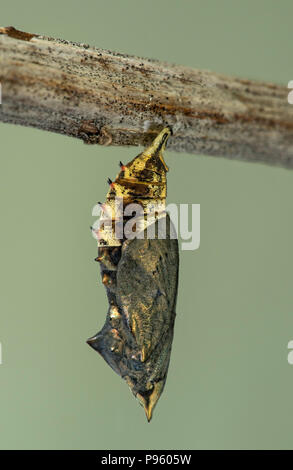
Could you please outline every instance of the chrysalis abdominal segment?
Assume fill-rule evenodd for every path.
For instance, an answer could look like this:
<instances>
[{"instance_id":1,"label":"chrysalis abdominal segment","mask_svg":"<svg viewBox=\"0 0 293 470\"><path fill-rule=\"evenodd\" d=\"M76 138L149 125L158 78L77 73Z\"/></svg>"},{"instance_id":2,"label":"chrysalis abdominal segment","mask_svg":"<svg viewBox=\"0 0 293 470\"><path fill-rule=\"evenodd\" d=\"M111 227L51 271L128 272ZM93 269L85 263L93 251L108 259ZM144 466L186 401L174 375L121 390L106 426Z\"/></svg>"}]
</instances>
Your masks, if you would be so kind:
<instances>
[{"instance_id":1,"label":"chrysalis abdominal segment","mask_svg":"<svg viewBox=\"0 0 293 470\"><path fill-rule=\"evenodd\" d=\"M108 221L109 215L104 212L111 212L111 225L119 218L125 230L128 220L125 210L129 204L139 204L142 209L139 222L144 221L150 206L163 208L154 218L151 227L141 224L143 237L130 238L123 236L117 236L117 232L102 227L98 234L98 261L100 262L102 281L106 288L109 304L106 321L101 331L88 340L88 344L101 354L106 361L128 384L133 394L137 397L144 408L148 421L151 419L153 410L164 388L169 364L173 335L178 278L178 240L171 235L173 228L168 215L164 212L166 197L166 173L168 169L163 158L163 152L171 132L171 128L165 127L148 148L126 165L120 163L121 170L114 182L109 179L109 189L103 211L104 218ZM147 239L147 230L151 229L157 235L159 223L163 217L166 224L166 236L161 240L158 235ZM121 210L117 210L115 203L118 197L121 201Z\"/></svg>"}]
</instances>

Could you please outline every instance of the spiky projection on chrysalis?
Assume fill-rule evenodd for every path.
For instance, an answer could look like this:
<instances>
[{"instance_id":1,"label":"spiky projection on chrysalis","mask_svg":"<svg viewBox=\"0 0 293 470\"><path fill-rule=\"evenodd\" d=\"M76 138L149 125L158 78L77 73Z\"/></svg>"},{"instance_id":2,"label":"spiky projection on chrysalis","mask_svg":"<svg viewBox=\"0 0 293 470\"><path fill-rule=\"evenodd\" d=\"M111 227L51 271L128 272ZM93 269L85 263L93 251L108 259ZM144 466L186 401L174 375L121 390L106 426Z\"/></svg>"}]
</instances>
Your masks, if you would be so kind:
<instances>
[{"instance_id":1,"label":"spiky projection on chrysalis","mask_svg":"<svg viewBox=\"0 0 293 470\"><path fill-rule=\"evenodd\" d=\"M166 126L146 150L126 165L120 164L121 170L114 182L108 181L110 186L105 203L101 205L103 209L102 219L108 220L110 212L113 220L108 228L102 226L98 231L98 256L96 260L100 262L102 281L106 288L109 304L106 321L101 331L88 340L88 344L102 355L105 360L127 383L144 408L148 421L151 420L153 410L164 388L169 364L173 335L178 278L178 243L168 215L164 212L166 196L166 173L168 169L163 158L163 151L172 130ZM141 228L144 238L129 239L125 235L120 239L114 229L115 221L121 221L124 230L129 219L125 216L124 209L132 203L140 204L143 209L143 220L137 219L137 223L142 223ZM149 208L155 206L161 208L152 222L152 226L147 218ZM159 238L159 227L163 220L166 224L166 235L163 239ZM155 229L155 238L147 238L148 229ZM114 199L118 197L122 202L118 210Z\"/></svg>"}]
</instances>

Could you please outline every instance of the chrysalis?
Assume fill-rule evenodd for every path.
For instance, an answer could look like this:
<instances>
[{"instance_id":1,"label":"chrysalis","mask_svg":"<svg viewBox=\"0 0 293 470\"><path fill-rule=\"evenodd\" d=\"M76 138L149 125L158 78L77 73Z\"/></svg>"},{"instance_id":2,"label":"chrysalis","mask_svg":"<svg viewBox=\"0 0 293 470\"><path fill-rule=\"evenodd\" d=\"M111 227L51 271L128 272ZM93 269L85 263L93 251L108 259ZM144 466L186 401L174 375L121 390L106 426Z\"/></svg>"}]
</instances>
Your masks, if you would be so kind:
<instances>
[{"instance_id":1,"label":"chrysalis","mask_svg":"<svg viewBox=\"0 0 293 470\"><path fill-rule=\"evenodd\" d=\"M168 370L173 336L178 279L178 269L179 261L177 236L165 210L166 190L166 173L168 169L163 158L163 153L167 140L172 132L170 127L166 127L146 150L126 165L120 164L121 170L114 182L107 180L110 186L105 203L101 204L103 211L101 221L107 222L97 231L98 245L98 256L96 260L100 262L102 281L106 288L109 304L106 320L102 330L87 341L90 346L100 353L105 360L127 383L144 408L148 421L151 420L153 410L164 388ZM132 220L132 225L136 230L135 239L131 235L131 230L126 230L130 222L129 204L139 204L142 212Z\"/></svg>"}]
</instances>

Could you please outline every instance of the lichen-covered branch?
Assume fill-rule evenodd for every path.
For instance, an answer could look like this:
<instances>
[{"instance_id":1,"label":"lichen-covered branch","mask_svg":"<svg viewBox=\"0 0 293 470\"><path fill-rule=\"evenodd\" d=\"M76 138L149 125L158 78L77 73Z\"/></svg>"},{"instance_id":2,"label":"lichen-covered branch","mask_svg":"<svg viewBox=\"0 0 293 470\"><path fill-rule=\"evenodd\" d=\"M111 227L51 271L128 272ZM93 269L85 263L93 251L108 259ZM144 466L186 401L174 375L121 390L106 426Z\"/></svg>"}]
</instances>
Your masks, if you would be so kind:
<instances>
[{"instance_id":1,"label":"lichen-covered branch","mask_svg":"<svg viewBox=\"0 0 293 470\"><path fill-rule=\"evenodd\" d=\"M268 83L229 77L210 72L130 56L66 41L18 31L12 27L0 28L0 80L2 88L2 103L0 107L0 121L34 127L83 139L86 143L96 143L106 145L148 145L158 131L167 124L173 127L174 133L168 148L175 151L220 156L251 161L260 161L293 169L293 106L287 102L288 89L284 86Z\"/></svg>"}]
</instances>

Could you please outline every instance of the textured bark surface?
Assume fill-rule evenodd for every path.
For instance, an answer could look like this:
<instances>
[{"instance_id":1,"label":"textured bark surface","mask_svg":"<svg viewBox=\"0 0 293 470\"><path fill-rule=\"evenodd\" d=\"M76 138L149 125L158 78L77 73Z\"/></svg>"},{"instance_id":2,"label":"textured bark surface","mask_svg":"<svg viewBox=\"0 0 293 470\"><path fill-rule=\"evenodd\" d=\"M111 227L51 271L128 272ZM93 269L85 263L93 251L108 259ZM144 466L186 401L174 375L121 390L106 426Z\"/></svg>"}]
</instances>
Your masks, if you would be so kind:
<instances>
[{"instance_id":1,"label":"textured bark surface","mask_svg":"<svg viewBox=\"0 0 293 470\"><path fill-rule=\"evenodd\" d=\"M251 161L260 161L289 168L293 168L293 106L287 103L288 89L284 86L229 77L213 73L112 52L71 42L18 31L10 27L0 29L0 80L2 87L2 104L0 108L0 121L34 127L83 139L87 143L107 145L148 145L157 133L167 124L173 127L174 134L167 148L174 151L226 157Z\"/></svg>"}]
</instances>

